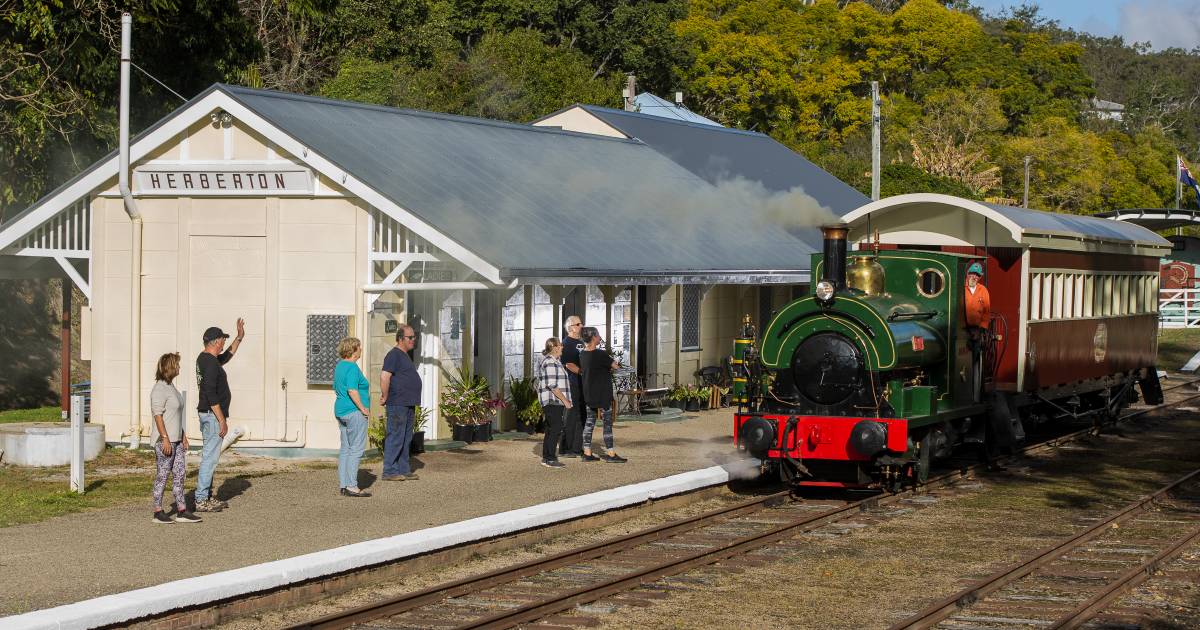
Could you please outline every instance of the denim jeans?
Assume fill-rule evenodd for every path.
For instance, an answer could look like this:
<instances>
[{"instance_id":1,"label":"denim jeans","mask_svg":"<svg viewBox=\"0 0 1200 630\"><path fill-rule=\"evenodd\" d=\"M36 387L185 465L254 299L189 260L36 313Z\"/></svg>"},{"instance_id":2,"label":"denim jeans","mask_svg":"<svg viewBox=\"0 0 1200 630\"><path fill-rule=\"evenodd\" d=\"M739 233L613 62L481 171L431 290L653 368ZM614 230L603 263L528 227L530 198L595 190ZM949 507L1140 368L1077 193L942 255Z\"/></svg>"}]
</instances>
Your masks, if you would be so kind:
<instances>
[{"instance_id":1,"label":"denim jeans","mask_svg":"<svg viewBox=\"0 0 1200 630\"><path fill-rule=\"evenodd\" d=\"M214 473L221 451L222 438L219 434L220 430L220 425L215 414L208 412L201 412L199 415L201 432L203 440L195 498L197 503L207 500L210 496Z\"/></svg>"},{"instance_id":2,"label":"denim jeans","mask_svg":"<svg viewBox=\"0 0 1200 630\"><path fill-rule=\"evenodd\" d=\"M388 406L386 410L387 417L382 475L387 476L405 475L411 473L409 458L411 441L413 436L414 406L398 407Z\"/></svg>"},{"instance_id":3,"label":"denim jeans","mask_svg":"<svg viewBox=\"0 0 1200 630\"><path fill-rule=\"evenodd\" d=\"M340 488L358 488L357 474L361 458L364 453L368 422L366 417L360 411L355 411L337 418L341 442L338 460L338 476Z\"/></svg>"}]
</instances>

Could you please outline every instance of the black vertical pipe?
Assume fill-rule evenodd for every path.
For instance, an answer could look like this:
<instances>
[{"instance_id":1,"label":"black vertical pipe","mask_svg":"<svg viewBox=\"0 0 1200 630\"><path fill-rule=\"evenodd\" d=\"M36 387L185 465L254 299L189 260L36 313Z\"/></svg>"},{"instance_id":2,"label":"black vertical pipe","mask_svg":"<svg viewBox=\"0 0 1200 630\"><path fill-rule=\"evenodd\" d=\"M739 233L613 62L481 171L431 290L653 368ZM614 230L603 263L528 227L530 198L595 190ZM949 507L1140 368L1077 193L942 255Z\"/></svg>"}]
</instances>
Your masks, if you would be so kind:
<instances>
[{"instance_id":1,"label":"black vertical pipe","mask_svg":"<svg viewBox=\"0 0 1200 630\"><path fill-rule=\"evenodd\" d=\"M842 224L822 226L823 240L823 273L821 279L831 282L838 291L846 288L846 269L848 225Z\"/></svg>"}]
</instances>

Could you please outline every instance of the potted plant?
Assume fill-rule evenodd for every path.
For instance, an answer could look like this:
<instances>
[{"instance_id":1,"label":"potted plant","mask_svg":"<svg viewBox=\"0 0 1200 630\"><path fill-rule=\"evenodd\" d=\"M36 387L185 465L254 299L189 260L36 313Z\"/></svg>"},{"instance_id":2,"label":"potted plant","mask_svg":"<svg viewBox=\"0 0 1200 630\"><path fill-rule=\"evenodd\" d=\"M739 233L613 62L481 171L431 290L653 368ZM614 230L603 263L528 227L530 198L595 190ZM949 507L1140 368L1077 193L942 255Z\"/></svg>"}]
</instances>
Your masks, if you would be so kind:
<instances>
[{"instance_id":1,"label":"potted plant","mask_svg":"<svg viewBox=\"0 0 1200 630\"><path fill-rule=\"evenodd\" d=\"M410 454L419 454L425 452L424 445L425 428L427 424L430 414L429 410L417 405L414 409L414 415L413 432L410 447Z\"/></svg>"},{"instance_id":2,"label":"potted plant","mask_svg":"<svg viewBox=\"0 0 1200 630\"><path fill-rule=\"evenodd\" d=\"M486 378L472 374L463 368L457 377L451 377L440 395L441 409L453 427L453 439L472 443L475 439L475 427L483 417L490 417L488 405L489 397L489 388Z\"/></svg>"},{"instance_id":3,"label":"potted plant","mask_svg":"<svg viewBox=\"0 0 1200 630\"><path fill-rule=\"evenodd\" d=\"M712 388L708 386L702 386L697 389L697 399L700 410L706 410L710 408L710 405L712 393Z\"/></svg>"},{"instance_id":4,"label":"potted plant","mask_svg":"<svg viewBox=\"0 0 1200 630\"><path fill-rule=\"evenodd\" d=\"M685 386L686 400L686 411L693 412L699 411L700 405L699 390L693 385L690 384Z\"/></svg>"},{"instance_id":5,"label":"potted plant","mask_svg":"<svg viewBox=\"0 0 1200 630\"><path fill-rule=\"evenodd\" d=\"M670 389L666 395L666 400L674 406L681 409L685 408L689 397L686 389L683 385L675 384Z\"/></svg>"},{"instance_id":6,"label":"potted plant","mask_svg":"<svg viewBox=\"0 0 1200 630\"><path fill-rule=\"evenodd\" d=\"M475 427L476 437L476 441L491 441L492 437L493 419L505 409L509 406L502 394L498 393L491 396L485 401L486 411L484 415L477 419Z\"/></svg>"},{"instance_id":7,"label":"potted plant","mask_svg":"<svg viewBox=\"0 0 1200 630\"><path fill-rule=\"evenodd\" d=\"M509 394L508 401L512 408L516 410L518 429L532 434L538 430L542 419L542 410L538 396L534 378L517 379L509 376L508 385Z\"/></svg>"}]
</instances>

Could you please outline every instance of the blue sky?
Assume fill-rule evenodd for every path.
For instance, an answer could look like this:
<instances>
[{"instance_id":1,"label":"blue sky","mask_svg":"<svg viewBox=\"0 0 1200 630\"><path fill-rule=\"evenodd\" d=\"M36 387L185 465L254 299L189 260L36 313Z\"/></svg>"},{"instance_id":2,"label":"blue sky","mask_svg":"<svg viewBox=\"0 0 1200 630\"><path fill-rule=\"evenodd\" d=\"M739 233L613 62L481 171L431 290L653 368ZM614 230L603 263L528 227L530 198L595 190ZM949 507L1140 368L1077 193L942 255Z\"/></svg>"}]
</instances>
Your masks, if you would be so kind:
<instances>
[{"instance_id":1,"label":"blue sky","mask_svg":"<svg viewBox=\"0 0 1200 630\"><path fill-rule=\"evenodd\" d=\"M1045 16L1059 21L1063 26L1099 35L1121 35L1128 41L1150 41L1155 50L1174 46L1189 49L1200 47L1200 0L1028 0L1030 4L1037 4ZM973 4L992 14L1006 7L1023 4L1020 0L971 0Z\"/></svg>"}]
</instances>

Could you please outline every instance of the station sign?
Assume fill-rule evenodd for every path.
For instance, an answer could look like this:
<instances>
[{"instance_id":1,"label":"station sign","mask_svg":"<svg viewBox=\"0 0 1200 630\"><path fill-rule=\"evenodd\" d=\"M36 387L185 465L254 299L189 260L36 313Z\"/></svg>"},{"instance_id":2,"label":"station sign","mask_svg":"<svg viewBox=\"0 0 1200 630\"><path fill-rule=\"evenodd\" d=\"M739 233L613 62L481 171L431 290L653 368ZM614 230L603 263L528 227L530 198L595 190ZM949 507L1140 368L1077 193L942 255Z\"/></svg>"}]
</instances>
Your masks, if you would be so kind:
<instances>
[{"instance_id":1,"label":"station sign","mask_svg":"<svg viewBox=\"0 0 1200 630\"><path fill-rule=\"evenodd\" d=\"M134 193L143 196L303 196L312 195L314 191L312 172L306 168L290 164L284 165L260 163L217 162L219 163L149 164L135 168L133 177Z\"/></svg>"}]
</instances>

